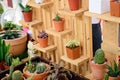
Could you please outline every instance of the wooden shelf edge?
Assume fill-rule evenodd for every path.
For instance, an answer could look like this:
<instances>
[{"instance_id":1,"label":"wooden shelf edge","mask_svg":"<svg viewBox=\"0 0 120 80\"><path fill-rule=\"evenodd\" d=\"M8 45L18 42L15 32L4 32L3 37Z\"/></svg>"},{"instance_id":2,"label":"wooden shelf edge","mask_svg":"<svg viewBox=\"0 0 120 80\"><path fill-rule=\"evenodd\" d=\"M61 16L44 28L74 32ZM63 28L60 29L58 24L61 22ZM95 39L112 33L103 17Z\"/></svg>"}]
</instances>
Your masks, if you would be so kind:
<instances>
[{"instance_id":1,"label":"wooden shelf edge","mask_svg":"<svg viewBox=\"0 0 120 80\"><path fill-rule=\"evenodd\" d=\"M72 64L78 66L84 62L84 61L88 61L89 59L89 57L87 56L82 56L79 58L74 60L70 59L65 55L61 57L62 60Z\"/></svg>"},{"instance_id":2,"label":"wooden shelf edge","mask_svg":"<svg viewBox=\"0 0 120 80\"><path fill-rule=\"evenodd\" d=\"M47 53L48 51L52 51L57 49L57 46L55 45L49 45L49 46L45 48L41 48L39 45L39 43L35 44L34 47L35 49L40 51L44 53Z\"/></svg>"}]
</instances>

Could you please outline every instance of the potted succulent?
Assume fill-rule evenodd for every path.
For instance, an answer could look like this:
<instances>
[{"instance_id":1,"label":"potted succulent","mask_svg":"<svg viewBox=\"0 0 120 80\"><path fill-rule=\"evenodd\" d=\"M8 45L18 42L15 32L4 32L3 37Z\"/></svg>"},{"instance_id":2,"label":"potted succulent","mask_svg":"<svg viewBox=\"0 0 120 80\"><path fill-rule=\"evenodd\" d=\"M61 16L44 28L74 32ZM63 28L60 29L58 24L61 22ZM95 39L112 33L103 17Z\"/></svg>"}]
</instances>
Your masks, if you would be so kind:
<instances>
[{"instance_id":1,"label":"potted succulent","mask_svg":"<svg viewBox=\"0 0 120 80\"><path fill-rule=\"evenodd\" d=\"M32 60L29 60L29 64L28 62L23 70L23 73L26 78L30 78L34 73L34 77L33 75L32 80L43 80L44 77L46 77L50 69L50 66L47 64L40 62L42 63L38 63L34 64L30 61Z\"/></svg>"},{"instance_id":2,"label":"potted succulent","mask_svg":"<svg viewBox=\"0 0 120 80\"><path fill-rule=\"evenodd\" d=\"M4 68L3 64L5 60L5 55L9 53L10 48L10 44L7 45L5 42L6 41L1 38L3 37L0 37L0 70L4 70Z\"/></svg>"},{"instance_id":3,"label":"potted succulent","mask_svg":"<svg viewBox=\"0 0 120 80\"><path fill-rule=\"evenodd\" d=\"M108 79L105 80L120 80L119 73L120 75L120 71L116 62L114 61L113 67L111 64L111 66L107 65L106 65L108 70L107 75L104 77Z\"/></svg>"},{"instance_id":4,"label":"potted succulent","mask_svg":"<svg viewBox=\"0 0 120 80\"><path fill-rule=\"evenodd\" d=\"M81 1L81 0L68 0L70 10L75 11L73 10L77 10L82 6L80 5Z\"/></svg>"},{"instance_id":5,"label":"potted succulent","mask_svg":"<svg viewBox=\"0 0 120 80\"><path fill-rule=\"evenodd\" d=\"M31 6L27 5L23 6L22 3L19 3L20 8L21 7L24 18L25 22L31 22L32 20L32 13Z\"/></svg>"},{"instance_id":6,"label":"potted succulent","mask_svg":"<svg viewBox=\"0 0 120 80\"><path fill-rule=\"evenodd\" d=\"M65 22L64 18L61 18L57 13L56 16L53 20L54 26L56 31L59 32L63 31L64 29L64 20Z\"/></svg>"},{"instance_id":7,"label":"potted succulent","mask_svg":"<svg viewBox=\"0 0 120 80\"><path fill-rule=\"evenodd\" d=\"M90 64L91 69L93 77L95 78L93 79L99 80L103 80L105 75L106 63L107 63L105 57L104 53L102 49L98 49L95 53L95 55L93 59L91 59ZM97 75L96 76L96 74L97 74Z\"/></svg>"},{"instance_id":8,"label":"potted succulent","mask_svg":"<svg viewBox=\"0 0 120 80\"><path fill-rule=\"evenodd\" d=\"M113 16L120 17L120 1L118 0L110 0L110 14Z\"/></svg>"},{"instance_id":9,"label":"potted succulent","mask_svg":"<svg viewBox=\"0 0 120 80\"><path fill-rule=\"evenodd\" d=\"M39 32L38 36L38 40L40 45L40 47L44 48L48 46L48 35L45 31L41 30L43 31Z\"/></svg>"},{"instance_id":10,"label":"potted succulent","mask_svg":"<svg viewBox=\"0 0 120 80\"><path fill-rule=\"evenodd\" d=\"M80 56L80 42L76 40L70 40L66 45L66 50L68 58L73 59L73 60L79 58Z\"/></svg>"}]
</instances>

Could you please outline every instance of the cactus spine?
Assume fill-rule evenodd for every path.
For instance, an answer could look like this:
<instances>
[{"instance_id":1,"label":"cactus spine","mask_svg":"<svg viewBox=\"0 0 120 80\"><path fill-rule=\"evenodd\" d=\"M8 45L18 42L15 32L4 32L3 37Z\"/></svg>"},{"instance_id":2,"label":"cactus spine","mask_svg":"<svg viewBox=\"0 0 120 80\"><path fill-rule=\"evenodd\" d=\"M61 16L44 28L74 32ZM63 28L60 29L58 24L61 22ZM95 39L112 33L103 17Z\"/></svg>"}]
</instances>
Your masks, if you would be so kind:
<instances>
[{"instance_id":1,"label":"cactus spine","mask_svg":"<svg viewBox=\"0 0 120 80\"><path fill-rule=\"evenodd\" d=\"M13 80L23 80L23 76L21 71L19 70L17 70L13 72L12 77Z\"/></svg>"},{"instance_id":2,"label":"cactus spine","mask_svg":"<svg viewBox=\"0 0 120 80\"><path fill-rule=\"evenodd\" d=\"M42 73L47 70L47 68L45 64L43 63L39 63L38 65L37 63L36 69L36 73L40 74L41 73Z\"/></svg>"},{"instance_id":3,"label":"cactus spine","mask_svg":"<svg viewBox=\"0 0 120 80\"><path fill-rule=\"evenodd\" d=\"M105 61L105 57L104 53L102 49L98 49L95 53L94 62L98 64L103 64Z\"/></svg>"}]
</instances>

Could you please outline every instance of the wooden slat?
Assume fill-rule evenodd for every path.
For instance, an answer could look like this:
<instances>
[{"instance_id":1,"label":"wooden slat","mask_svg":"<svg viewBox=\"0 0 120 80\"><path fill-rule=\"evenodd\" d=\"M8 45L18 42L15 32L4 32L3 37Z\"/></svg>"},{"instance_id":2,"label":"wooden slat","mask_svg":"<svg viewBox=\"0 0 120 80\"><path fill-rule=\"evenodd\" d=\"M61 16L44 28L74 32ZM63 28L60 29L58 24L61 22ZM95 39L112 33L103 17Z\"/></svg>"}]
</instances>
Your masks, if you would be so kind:
<instances>
[{"instance_id":1,"label":"wooden slat","mask_svg":"<svg viewBox=\"0 0 120 80\"><path fill-rule=\"evenodd\" d=\"M83 63L89 60L89 57L87 56L81 56L80 58L73 60L69 59L68 57L64 55L64 56L61 57L62 60L70 63L74 65L78 66Z\"/></svg>"}]
</instances>

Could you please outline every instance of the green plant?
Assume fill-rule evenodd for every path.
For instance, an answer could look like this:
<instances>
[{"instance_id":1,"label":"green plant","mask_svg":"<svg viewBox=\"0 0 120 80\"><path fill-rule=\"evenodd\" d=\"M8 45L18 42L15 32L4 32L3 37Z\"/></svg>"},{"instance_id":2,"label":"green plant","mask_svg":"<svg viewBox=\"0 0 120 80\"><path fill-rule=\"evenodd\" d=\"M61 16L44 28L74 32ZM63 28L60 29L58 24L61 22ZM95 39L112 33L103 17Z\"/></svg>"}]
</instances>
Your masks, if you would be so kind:
<instances>
[{"instance_id":1,"label":"green plant","mask_svg":"<svg viewBox=\"0 0 120 80\"><path fill-rule=\"evenodd\" d=\"M105 57L104 53L102 49L98 49L95 53L94 62L98 64L103 64L105 61Z\"/></svg>"},{"instance_id":2,"label":"green plant","mask_svg":"<svg viewBox=\"0 0 120 80\"><path fill-rule=\"evenodd\" d=\"M61 21L61 19L59 15L57 13L55 19L57 21Z\"/></svg>"},{"instance_id":3,"label":"green plant","mask_svg":"<svg viewBox=\"0 0 120 80\"><path fill-rule=\"evenodd\" d=\"M23 80L23 76L21 71L19 70L17 70L13 72L12 77L13 80Z\"/></svg>"},{"instance_id":4,"label":"green plant","mask_svg":"<svg viewBox=\"0 0 120 80\"><path fill-rule=\"evenodd\" d=\"M39 74L44 72L47 71L47 66L43 63L38 63L36 67L36 73Z\"/></svg>"},{"instance_id":5,"label":"green plant","mask_svg":"<svg viewBox=\"0 0 120 80\"><path fill-rule=\"evenodd\" d=\"M4 30L10 30L16 27L16 25L11 21L6 21L4 24Z\"/></svg>"},{"instance_id":6,"label":"green plant","mask_svg":"<svg viewBox=\"0 0 120 80\"><path fill-rule=\"evenodd\" d=\"M108 80L109 78L108 74L106 74L104 80Z\"/></svg>"},{"instance_id":7,"label":"green plant","mask_svg":"<svg viewBox=\"0 0 120 80\"><path fill-rule=\"evenodd\" d=\"M12 54L6 54L5 57L5 61L7 66L10 66L12 62Z\"/></svg>"},{"instance_id":8,"label":"green plant","mask_svg":"<svg viewBox=\"0 0 120 80\"><path fill-rule=\"evenodd\" d=\"M8 52L9 53L10 48L10 44L7 45L3 39L2 38L1 36L0 38L0 62L5 60L5 56Z\"/></svg>"},{"instance_id":9,"label":"green plant","mask_svg":"<svg viewBox=\"0 0 120 80\"><path fill-rule=\"evenodd\" d=\"M79 46L80 44L80 42L76 40L70 40L66 45L66 47L73 49Z\"/></svg>"},{"instance_id":10,"label":"green plant","mask_svg":"<svg viewBox=\"0 0 120 80\"><path fill-rule=\"evenodd\" d=\"M12 58L12 65L14 65L15 66L20 64L21 62L19 58L19 57L15 58Z\"/></svg>"},{"instance_id":11,"label":"green plant","mask_svg":"<svg viewBox=\"0 0 120 80\"><path fill-rule=\"evenodd\" d=\"M19 5L21 8L23 12L27 12L31 11L31 6L27 5L25 7L21 4L23 3L19 3Z\"/></svg>"},{"instance_id":12,"label":"green plant","mask_svg":"<svg viewBox=\"0 0 120 80\"><path fill-rule=\"evenodd\" d=\"M20 34L19 35L18 31L14 31L8 30L4 32L2 38L5 39L13 39L18 38Z\"/></svg>"},{"instance_id":13,"label":"green plant","mask_svg":"<svg viewBox=\"0 0 120 80\"><path fill-rule=\"evenodd\" d=\"M10 68L9 75L7 79L8 80L12 80L12 76L14 69L14 65L11 65Z\"/></svg>"}]
</instances>

